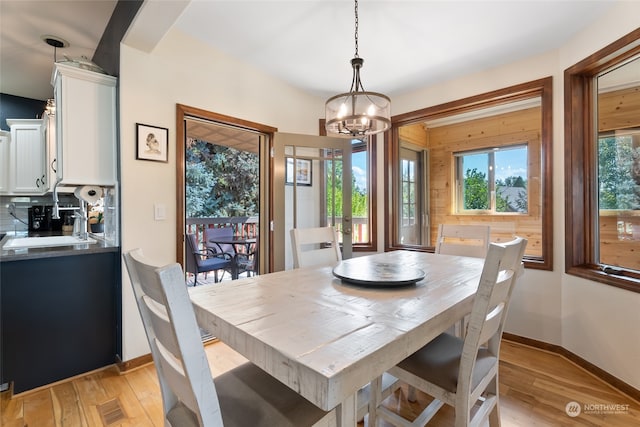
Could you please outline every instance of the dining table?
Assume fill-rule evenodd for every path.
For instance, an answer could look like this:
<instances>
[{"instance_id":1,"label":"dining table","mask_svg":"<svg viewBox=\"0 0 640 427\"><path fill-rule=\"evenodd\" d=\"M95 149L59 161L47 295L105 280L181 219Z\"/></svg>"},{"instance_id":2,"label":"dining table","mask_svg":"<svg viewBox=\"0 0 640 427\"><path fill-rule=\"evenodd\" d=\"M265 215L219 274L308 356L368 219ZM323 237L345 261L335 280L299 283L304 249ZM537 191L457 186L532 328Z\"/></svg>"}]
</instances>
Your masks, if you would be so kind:
<instances>
[{"instance_id":1,"label":"dining table","mask_svg":"<svg viewBox=\"0 0 640 427\"><path fill-rule=\"evenodd\" d=\"M358 390L419 349L471 311L483 265L483 259L401 250L352 258L337 265L323 265L276 272L239 280L219 283L215 285L189 288L190 295L198 323L225 344L326 412L335 408L343 426L355 426L357 422L357 394ZM394 275L400 275L403 280L395 281Z\"/></svg>"}]
</instances>

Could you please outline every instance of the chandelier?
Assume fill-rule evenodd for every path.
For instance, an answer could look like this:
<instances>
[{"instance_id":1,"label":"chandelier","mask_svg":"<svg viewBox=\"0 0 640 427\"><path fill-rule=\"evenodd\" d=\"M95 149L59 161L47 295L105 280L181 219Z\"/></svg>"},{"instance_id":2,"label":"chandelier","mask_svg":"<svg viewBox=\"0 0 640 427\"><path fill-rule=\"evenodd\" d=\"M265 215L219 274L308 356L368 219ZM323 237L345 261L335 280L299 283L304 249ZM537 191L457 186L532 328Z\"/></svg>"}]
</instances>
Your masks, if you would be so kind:
<instances>
[{"instance_id":1,"label":"chandelier","mask_svg":"<svg viewBox=\"0 0 640 427\"><path fill-rule=\"evenodd\" d=\"M385 131L390 128L391 123L390 116L390 98L380 93L365 91L360 78L360 70L363 65L363 59L358 56L358 1L355 0L355 57L350 61L353 69L352 83L349 92L336 95L328 99L325 104L325 126L328 133L346 137L359 138Z\"/></svg>"}]
</instances>

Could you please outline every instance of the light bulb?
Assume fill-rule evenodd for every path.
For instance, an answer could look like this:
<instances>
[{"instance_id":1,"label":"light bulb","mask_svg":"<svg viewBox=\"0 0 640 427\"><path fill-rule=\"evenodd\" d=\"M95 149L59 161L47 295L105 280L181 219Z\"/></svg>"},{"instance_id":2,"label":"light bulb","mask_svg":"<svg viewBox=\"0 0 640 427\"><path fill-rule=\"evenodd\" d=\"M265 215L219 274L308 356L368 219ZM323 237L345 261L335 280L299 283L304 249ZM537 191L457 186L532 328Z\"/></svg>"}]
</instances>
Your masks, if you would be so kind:
<instances>
[{"instance_id":1,"label":"light bulb","mask_svg":"<svg viewBox=\"0 0 640 427\"><path fill-rule=\"evenodd\" d=\"M347 107L345 103L342 103L337 114L337 117L340 118L344 117L346 115L347 111Z\"/></svg>"},{"instance_id":2,"label":"light bulb","mask_svg":"<svg viewBox=\"0 0 640 427\"><path fill-rule=\"evenodd\" d=\"M376 112L376 108L375 108L374 104L370 104L369 108L368 106L367 114L370 116L374 116Z\"/></svg>"}]
</instances>

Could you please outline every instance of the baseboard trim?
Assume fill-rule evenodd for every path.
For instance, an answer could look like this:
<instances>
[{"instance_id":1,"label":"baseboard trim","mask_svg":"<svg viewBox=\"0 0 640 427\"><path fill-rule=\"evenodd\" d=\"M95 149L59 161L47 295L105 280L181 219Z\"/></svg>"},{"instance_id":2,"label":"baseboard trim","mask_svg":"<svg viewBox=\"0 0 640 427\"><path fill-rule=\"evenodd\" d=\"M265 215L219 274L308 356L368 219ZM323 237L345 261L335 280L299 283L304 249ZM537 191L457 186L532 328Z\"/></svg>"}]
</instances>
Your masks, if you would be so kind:
<instances>
[{"instance_id":1,"label":"baseboard trim","mask_svg":"<svg viewBox=\"0 0 640 427\"><path fill-rule=\"evenodd\" d=\"M640 390L639 390L584 359L561 346L505 332L502 338L508 341L525 345L557 354L565 358L586 371L638 402L640 402Z\"/></svg>"},{"instance_id":2,"label":"baseboard trim","mask_svg":"<svg viewBox=\"0 0 640 427\"><path fill-rule=\"evenodd\" d=\"M116 364L120 374L124 374L144 366L149 364L153 362L152 355L149 353L127 361L122 361L119 357Z\"/></svg>"},{"instance_id":3,"label":"baseboard trim","mask_svg":"<svg viewBox=\"0 0 640 427\"><path fill-rule=\"evenodd\" d=\"M118 356L116 359L116 366L118 369L120 374L125 374L129 372L142 367L151 363L153 363L153 359L151 353L148 353L143 355L136 358L125 361L122 361ZM203 337L203 345L205 346L216 343L220 340L215 337L210 336L212 335L208 335Z\"/></svg>"}]
</instances>

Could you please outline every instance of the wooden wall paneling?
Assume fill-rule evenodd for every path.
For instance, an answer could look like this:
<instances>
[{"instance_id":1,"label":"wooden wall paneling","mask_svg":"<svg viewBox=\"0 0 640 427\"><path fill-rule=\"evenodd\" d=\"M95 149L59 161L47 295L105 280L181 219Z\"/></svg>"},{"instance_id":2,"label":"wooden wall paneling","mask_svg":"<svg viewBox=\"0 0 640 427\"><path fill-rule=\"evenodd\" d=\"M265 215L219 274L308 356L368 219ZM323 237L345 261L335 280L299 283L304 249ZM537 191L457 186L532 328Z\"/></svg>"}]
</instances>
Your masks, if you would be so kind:
<instances>
[{"instance_id":1,"label":"wooden wall paneling","mask_svg":"<svg viewBox=\"0 0 640 427\"><path fill-rule=\"evenodd\" d=\"M598 95L598 130L602 132L619 129L626 129L636 127L640 127L640 86L636 86L630 88L614 91L602 93Z\"/></svg>"},{"instance_id":2,"label":"wooden wall paneling","mask_svg":"<svg viewBox=\"0 0 640 427\"><path fill-rule=\"evenodd\" d=\"M428 147L430 153L431 215L431 235L435 238L439 223L472 224L486 224L492 226L491 241L502 242L511 240L514 234L528 238L530 243L527 248L527 255L542 256L542 213L541 184L542 179L541 156L541 109L537 107L495 116L427 129ZM528 173L529 210L527 215L517 214L491 215L483 214L456 214L454 201L455 193L455 168L454 153L491 147L500 147L513 145L527 143L529 148Z\"/></svg>"}]
</instances>

